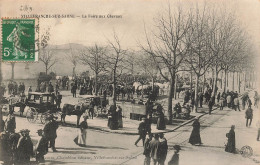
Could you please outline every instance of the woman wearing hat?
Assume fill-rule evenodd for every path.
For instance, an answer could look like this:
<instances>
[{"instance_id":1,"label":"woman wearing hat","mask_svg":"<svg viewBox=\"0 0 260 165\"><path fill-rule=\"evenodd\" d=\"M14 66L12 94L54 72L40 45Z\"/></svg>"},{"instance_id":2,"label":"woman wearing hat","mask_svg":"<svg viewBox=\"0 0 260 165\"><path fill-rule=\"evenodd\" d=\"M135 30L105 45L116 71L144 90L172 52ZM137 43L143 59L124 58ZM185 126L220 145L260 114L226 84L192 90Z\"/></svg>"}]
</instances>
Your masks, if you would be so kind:
<instances>
[{"instance_id":1,"label":"woman wearing hat","mask_svg":"<svg viewBox=\"0 0 260 165\"><path fill-rule=\"evenodd\" d=\"M234 132L235 128L235 125L232 125L230 130L229 133L226 134L226 136L228 139L228 140L225 150L226 152L235 153L236 153L236 149L235 138L235 130Z\"/></svg>"},{"instance_id":2,"label":"woman wearing hat","mask_svg":"<svg viewBox=\"0 0 260 165\"><path fill-rule=\"evenodd\" d=\"M5 121L5 131L9 132L14 133L16 128L16 122L15 117L13 113L14 112L11 108L9 111L9 113Z\"/></svg>"},{"instance_id":3,"label":"woman wearing hat","mask_svg":"<svg viewBox=\"0 0 260 165\"><path fill-rule=\"evenodd\" d=\"M195 120L192 125L193 127L193 129L189 139L189 143L193 145L198 144L203 144L201 143L200 130L200 123L198 119L195 119Z\"/></svg>"},{"instance_id":4,"label":"woman wearing hat","mask_svg":"<svg viewBox=\"0 0 260 165\"><path fill-rule=\"evenodd\" d=\"M80 128L78 136L78 145L82 146L86 146L87 142L87 130L88 126L87 122L88 116L85 116L84 119L80 124Z\"/></svg>"},{"instance_id":5,"label":"woman wearing hat","mask_svg":"<svg viewBox=\"0 0 260 165\"><path fill-rule=\"evenodd\" d=\"M44 130L41 129L37 130L37 132L40 137L37 143L35 148L36 156L36 162L41 163L45 162L44 155L46 155L48 151L48 141L46 137L44 136L43 131Z\"/></svg>"},{"instance_id":6,"label":"woman wearing hat","mask_svg":"<svg viewBox=\"0 0 260 165\"><path fill-rule=\"evenodd\" d=\"M17 152L18 160L19 164L29 164L30 160L30 156L31 158L33 155L33 144L31 139L29 135L30 130L26 129L22 130L20 132L22 136L20 138L17 145Z\"/></svg>"}]
</instances>

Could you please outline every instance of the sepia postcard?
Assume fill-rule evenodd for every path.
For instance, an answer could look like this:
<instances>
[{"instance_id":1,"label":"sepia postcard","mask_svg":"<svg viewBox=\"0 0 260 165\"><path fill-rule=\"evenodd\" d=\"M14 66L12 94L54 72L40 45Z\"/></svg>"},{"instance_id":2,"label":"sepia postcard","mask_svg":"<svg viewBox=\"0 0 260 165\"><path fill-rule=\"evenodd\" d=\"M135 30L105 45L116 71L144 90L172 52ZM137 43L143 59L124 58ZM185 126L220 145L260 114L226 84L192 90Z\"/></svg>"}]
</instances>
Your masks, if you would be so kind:
<instances>
[{"instance_id":1,"label":"sepia postcard","mask_svg":"<svg viewBox=\"0 0 260 165\"><path fill-rule=\"evenodd\" d=\"M0 0L0 50L1 54L0 71L0 165L28 165L32 164L55 165L63 164L68 165L95 164L100 165L151 165L256 165L260 164L260 74L259 70L260 60L260 0L86 0Z\"/></svg>"}]
</instances>

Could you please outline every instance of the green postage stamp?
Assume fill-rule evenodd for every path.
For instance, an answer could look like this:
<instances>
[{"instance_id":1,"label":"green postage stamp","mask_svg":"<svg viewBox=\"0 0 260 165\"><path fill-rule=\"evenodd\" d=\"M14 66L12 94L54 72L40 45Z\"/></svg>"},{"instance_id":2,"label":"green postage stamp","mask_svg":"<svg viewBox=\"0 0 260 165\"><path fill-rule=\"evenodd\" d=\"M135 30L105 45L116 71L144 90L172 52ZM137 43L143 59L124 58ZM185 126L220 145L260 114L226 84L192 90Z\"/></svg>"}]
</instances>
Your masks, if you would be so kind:
<instances>
[{"instance_id":1,"label":"green postage stamp","mask_svg":"<svg viewBox=\"0 0 260 165\"><path fill-rule=\"evenodd\" d=\"M38 61L38 49L39 45L37 41L38 41L39 32L38 25L38 21L37 19L33 19L29 18L31 19L2 19L2 61L5 62L31 62Z\"/></svg>"}]
</instances>

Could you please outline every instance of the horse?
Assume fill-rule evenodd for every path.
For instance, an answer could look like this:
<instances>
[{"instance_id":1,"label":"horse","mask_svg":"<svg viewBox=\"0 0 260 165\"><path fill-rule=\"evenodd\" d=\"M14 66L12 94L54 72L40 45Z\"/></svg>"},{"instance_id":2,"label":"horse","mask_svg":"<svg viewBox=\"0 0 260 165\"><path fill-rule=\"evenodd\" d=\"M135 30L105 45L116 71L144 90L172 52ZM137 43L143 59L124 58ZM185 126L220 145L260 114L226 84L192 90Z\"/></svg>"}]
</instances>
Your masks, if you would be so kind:
<instances>
[{"instance_id":1,"label":"horse","mask_svg":"<svg viewBox=\"0 0 260 165\"><path fill-rule=\"evenodd\" d=\"M80 117L81 117L83 113L85 113L86 110L89 109L89 104L85 103L81 103L81 104L74 105L70 104L64 104L63 109L62 107L61 123L64 124L65 124L65 119L66 115L76 115L77 117L77 128L79 125Z\"/></svg>"}]
</instances>

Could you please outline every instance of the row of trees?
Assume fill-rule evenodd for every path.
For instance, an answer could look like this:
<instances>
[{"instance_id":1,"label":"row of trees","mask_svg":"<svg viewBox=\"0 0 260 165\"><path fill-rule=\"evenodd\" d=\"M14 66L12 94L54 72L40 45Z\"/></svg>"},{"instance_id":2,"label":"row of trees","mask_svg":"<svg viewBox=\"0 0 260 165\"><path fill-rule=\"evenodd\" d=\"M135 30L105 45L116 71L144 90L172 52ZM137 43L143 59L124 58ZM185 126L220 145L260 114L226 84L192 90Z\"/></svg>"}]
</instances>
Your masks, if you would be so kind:
<instances>
[{"instance_id":1,"label":"row of trees","mask_svg":"<svg viewBox=\"0 0 260 165\"><path fill-rule=\"evenodd\" d=\"M220 71L224 70L225 75L231 71L241 71L247 68L252 63L252 59L251 44L248 35L240 25L241 25L232 13L227 11L210 8L206 5L185 11L179 6L174 10L172 10L170 4L166 12L157 17L154 21L155 25L155 29L148 31L145 27L146 40L146 44L141 44L141 48L153 59L156 64L158 70L165 79L170 82L170 90L168 100L168 109L169 119L171 122L172 116L172 101L176 80L176 75L182 68L193 73L196 77L195 94L195 110L197 110L198 96L198 89L199 80L207 71L211 70L214 76L213 78L214 82L212 96L216 95L217 82ZM167 70L170 76L164 75L163 70ZM226 84L227 75L225 76L224 84Z\"/></svg>"},{"instance_id":2,"label":"row of trees","mask_svg":"<svg viewBox=\"0 0 260 165\"><path fill-rule=\"evenodd\" d=\"M117 86L119 77L123 73L133 73L134 68L138 68L147 74L153 82L158 73L168 82L170 82L170 86L168 100L168 113L170 123L172 119L172 105L173 95L176 89L176 80L177 74L181 71L188 71L195 75L196 80L195 87L195 111L197 109L199 81L208 71L212 71L212 78L214 82L212 96L216 95L216 90L219 73L224 70L224 91L226 90L227 76L227 72L241 72L246 70L252 68L254 59L250 39L248 35L234 15L230 12L219 9L211 8L206 5L202 7L191 8L185 11L179 6L173 9L168 5L167 9L154 19L154 25L151 29L147 29L144 25L145 38L145 42L139 42L140 50L136 51L124 49L117 34L114 32L111 40L107 39L107 46L95 45L82 50L76 50L70 47L67 58L73 66L73 75L75 75L75 67L80 63L88 66L94 72L96 82L97 78L100 73L109 73L113 87ZM56 62L54 56L46 51L40 56L40 60L45 64L46 73ZM114 95L113 103L116 104L116 96ZM95 89L97 95L97 82Z\"/></svg>"}]
</instances>

